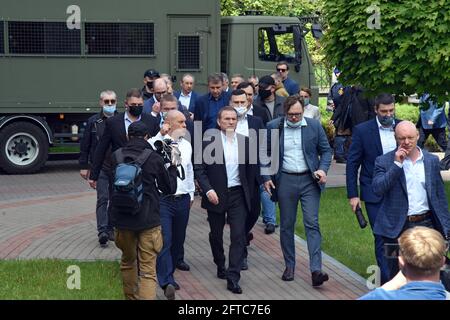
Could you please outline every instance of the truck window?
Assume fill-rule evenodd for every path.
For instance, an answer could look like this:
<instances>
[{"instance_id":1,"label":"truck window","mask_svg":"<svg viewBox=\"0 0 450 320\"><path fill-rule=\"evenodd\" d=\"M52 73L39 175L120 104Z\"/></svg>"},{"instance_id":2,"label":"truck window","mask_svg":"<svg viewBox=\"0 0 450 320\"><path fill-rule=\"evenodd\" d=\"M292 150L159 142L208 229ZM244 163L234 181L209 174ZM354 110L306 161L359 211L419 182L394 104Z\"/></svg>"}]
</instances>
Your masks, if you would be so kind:
<instances>
[{"instance_id":1,"label":"truck window","mask_svg":"<svg viewBox=\"0 0 450 320\"><path fill-rule=\"evenodd\" d=\"M0 21L0 54L4 54L4 34L3 36L4 30L4 22L2 21Z\"/></svg>"},{"instance_id":2,"label":"truck window","mask_svg":"<svg viewBox=\"0 0 450 320\"><path fill-rule=\"evenodd\" d=\"M13 54L60 55L80 55L81 51L81 37L80 30L67 28L66 22L29 22L9 21L8 26L9 53Z\"/></svg>"},{"instance_id":3,"label":"truck window","mask_svg":"<svg viewBox=\"0 0 450 320\"><path fill-rule=\"evenodd\" d=\"M195 71L200 69L200 36L196 35L178 35L178 56L177 71Z\"/></svg>"},{"instance_id":4,"label":"truck window","mask_svg":"<svg viewBox=\"0 0 450 320\"><path fill-rule=\"evenodd\" d=\"M283 29L285 30L275 31L273 27L260 28L258 31L258 46L259 56L260 60L277 62L280 61L286 61L289 63L295 63L295 52L293 30L291 26L289 27Z\"/></svg>"},{"instance_id":5,"label":"truck window","mask_svg":"<svg viewBox=\"0 0 450 320\"><path fill-rule=\"evenodd\" d=\"M154 23L85 23L85 30L86 54L91 55L154 55Z\"/></svg>"}]
</instances>

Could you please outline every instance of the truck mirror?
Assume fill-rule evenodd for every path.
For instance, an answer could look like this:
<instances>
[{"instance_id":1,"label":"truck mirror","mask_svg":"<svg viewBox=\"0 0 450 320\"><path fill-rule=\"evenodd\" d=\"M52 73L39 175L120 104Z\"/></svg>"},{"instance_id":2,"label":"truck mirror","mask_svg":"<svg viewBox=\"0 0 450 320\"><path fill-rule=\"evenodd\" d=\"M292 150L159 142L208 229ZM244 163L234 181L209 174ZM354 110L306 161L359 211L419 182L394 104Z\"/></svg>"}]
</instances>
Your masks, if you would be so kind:
<instances>
[{"instance_id":1,"label":"truck mirror","mask_svg":"<svg viewBox=\"0 0 450 320\"><path fill-rule=\"evenodd\" d=\"M272 29L273 31L278 32L287 32L287 27L284 25L277 24L273 26Z\"/></svg>"},{"instance_id":2,"label":"truck mirror","mask_svg":"<svg viewBox=\"0 0 450 320\"><path fill-rule=\"evenodd\" d=\"M320 39L323 35L322 26L318 23L313 23L311 27L312 36L316 39Z\"/></svg>"}]
</instances>

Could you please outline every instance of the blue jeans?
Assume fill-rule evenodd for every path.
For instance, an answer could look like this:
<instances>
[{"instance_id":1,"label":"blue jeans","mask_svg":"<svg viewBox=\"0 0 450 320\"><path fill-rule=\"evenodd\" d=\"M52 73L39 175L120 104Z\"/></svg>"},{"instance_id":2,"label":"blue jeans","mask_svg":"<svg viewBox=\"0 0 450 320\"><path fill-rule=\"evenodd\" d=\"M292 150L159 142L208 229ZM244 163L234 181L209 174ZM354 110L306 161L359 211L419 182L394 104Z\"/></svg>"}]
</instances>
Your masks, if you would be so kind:
<instances>
[{"instance_id":1,"label":"blue jeans","mask_svg":"<svg viewBox=\"0 0 450 320\"><path fill-rule=\"evenodd\" d=\"M389 271L386 260L384 256L384 244L383 237L379 235L374 235L375 254L377 262L380 269L381 283L382 284L386 283L389 279ZM373 231L375 220L382 202L374 203L365 202L365 206L370 224Z\"/></svg>"},{"instance_id":2,"label":"blue jeans","mask_svg":"<svg viewBox=\"0 0 450 320\"><path fill-rule=\"evenodd\" d=\"M265 190L263 185L261 185L260 188L260 194L261 198L262 210L263 222L266 224L271 224L276 225L276 207L275 203L271 200L269 195Z\"/></svg>"},{"instance_id":3,"label":"blue jeans","mask_svg":"<svg viewBox=\"0 0 450 320\"><path fill-rule=\"evenodd\" d=\"M189 218L190 204L190 194L185 194L179 197L165 196L160 198L160 215L163 239L163 247L157 258L157 276L160 287L164 288L166 285L174 283L173 273L174 273L177 261L185 241L186 230Z\"/></svg>"},{"instance_id":4,"label":"blue jeans","mask_svg":"<svg viewBox=\"0 0 450 320\"><path fill-rule=\"evenodd\" d=\"M346 146L345 146L350 136L348 136L336 135L334 139L334 158L336 159L347 160L348 151Z\"/></svg>"},{"instance_id":5,"label":"blue jeans","mask_svg":"<svg viewBox=\"0 0 450 320\"><path fill-rule=\"evenodd\" d=\"M105 170L101 170L98 177L96 189L97 193L96 211L96 215L98 235L105 232L107 233L113 230L109 223L108 209L109 203L109 192L111 180L110 176Z\"/></svg>"},{"instance_id":6,"label":"blue jeans","mask_svg":"<svg viewBox=\"0 0 450 320\"><path fill-rule=\"evenodd\" d=\"M296 261L295 256L295 241L294 236L297 214L298 201L300 200L303 214L303 221L305 228L307 244L310 261L310 272L321 271L322 266L321 243L321 236L318 219L320 199L320 189L317 183L313 179L311 174L301 175L301 176L282 173L280 178L279 185L280 231L280 237L281 245L286 267L294 269Z\"/></svg>"}]
</instances>

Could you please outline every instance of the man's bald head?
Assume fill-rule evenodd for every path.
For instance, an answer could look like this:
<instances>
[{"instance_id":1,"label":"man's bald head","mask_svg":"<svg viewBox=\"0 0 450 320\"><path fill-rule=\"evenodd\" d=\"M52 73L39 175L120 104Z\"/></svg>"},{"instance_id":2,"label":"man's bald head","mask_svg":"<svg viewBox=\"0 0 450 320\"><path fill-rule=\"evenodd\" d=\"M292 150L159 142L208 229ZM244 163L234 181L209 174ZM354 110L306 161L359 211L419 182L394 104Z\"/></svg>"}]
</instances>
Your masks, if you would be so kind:
<instances>
[{"instance_id":1,"label":"man's bald head","mask_svg":"<svg viewBox=\"0 0 450 320\"><path fill-rule=\"evenodd\" d=\"M415 124L410 121L402 121L395 127L395 139L396 137L398 147L406 150L409 155L411 151L416 149L418 138L419 140L419 134Z\"/></svg>"},{"instance_id":2,"label":"man's bald head","mask_svg":"<svg viewBox=\"0 0 450 320\"><path fill-rule=\"evenodd\" d=\"M153 85L154 91L157 92L167 91L167 85L166 81L162 78L157 78L159 79L154 80Z\"/></svg>"},{"instance_id":3,"label":"man's bald head","mask_svg":"<svg viewBox=\"0 0 450 320\"><path fill-rule=\"evenodd\" d=\"M172 138L176 139L185 135L186 133L186 118L183 113L177 110L172 110L167 113L165 120L170 126L169 134Z\"/></svg>"}]
</instances>

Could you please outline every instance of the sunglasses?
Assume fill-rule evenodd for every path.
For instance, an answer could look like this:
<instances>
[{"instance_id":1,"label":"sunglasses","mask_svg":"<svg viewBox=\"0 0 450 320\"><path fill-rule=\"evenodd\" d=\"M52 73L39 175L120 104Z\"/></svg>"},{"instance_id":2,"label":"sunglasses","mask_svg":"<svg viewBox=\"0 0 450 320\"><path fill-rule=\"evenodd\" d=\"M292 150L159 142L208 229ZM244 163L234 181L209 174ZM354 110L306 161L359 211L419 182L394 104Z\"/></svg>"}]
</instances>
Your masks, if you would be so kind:
<instances>
[{"instance_id":1,"label":"sunglasses","mask_svg":"<svg viewBox=\"0 0 450 320\"><path fill-rule=\"evenodd\" d=\"M285 72L288 70L286 69L277 69L278 72Z\"/></svg>"},{"instance_id":2,"label":"sunglasses","mask_svg":"<svg viewBox=\"0 0 450 320\"><path fill-rule=\"evenodd\" d=\"M103 100L103 103L108 104L115 104L116 102L116 100L114 99L107 99Z\"/></svg>"}]
</instances>

